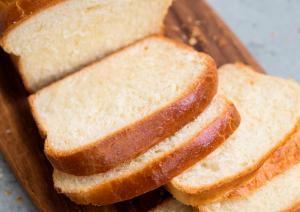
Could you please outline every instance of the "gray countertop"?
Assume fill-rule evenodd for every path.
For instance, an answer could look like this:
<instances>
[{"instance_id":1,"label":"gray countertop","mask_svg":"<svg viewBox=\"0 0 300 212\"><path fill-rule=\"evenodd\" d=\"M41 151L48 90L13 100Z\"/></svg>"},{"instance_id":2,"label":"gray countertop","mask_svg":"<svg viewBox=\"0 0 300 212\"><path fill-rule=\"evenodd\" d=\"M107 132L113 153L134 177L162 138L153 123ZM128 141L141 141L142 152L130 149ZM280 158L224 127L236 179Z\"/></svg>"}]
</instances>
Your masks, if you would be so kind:
<instances>
[{"instance_id":1,"label":"gray countertop","mask_svg":"<svg viewBox=\"0 0 300 212\"><path fill-rule=\"evenodd\" d=\"M248 0L207 0L215 9L244 43L269 74L280 76L287 78L292 78L300 82L300 0L262 0L258 1ZM16 211L20 212L31 211L36 211L30 200L21 188L0 154L0 212L9 211Z\"/></svg>"},{"instance_id":2,"label":"gray countertop","mask_svg":"<svg viewBox=\"0 0 300 212\"><path fill-rule=\"evenodd\" d=\"M265 69L270 74L287 78L292 78L300 82L300 0L208 0L208 1L248 48L252 54Z\"/></svg>"}]
</instances>

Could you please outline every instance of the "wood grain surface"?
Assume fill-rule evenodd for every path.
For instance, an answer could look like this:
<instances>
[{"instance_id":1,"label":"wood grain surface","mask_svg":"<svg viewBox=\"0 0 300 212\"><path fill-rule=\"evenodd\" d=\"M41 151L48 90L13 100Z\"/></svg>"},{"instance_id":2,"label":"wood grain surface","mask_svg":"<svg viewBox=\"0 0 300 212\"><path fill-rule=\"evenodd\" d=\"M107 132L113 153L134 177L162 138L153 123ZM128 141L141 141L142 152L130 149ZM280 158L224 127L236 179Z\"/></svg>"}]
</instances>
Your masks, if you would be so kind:
<instances>
[{"instance_id":1,"label":"wood grain surface","mask_svg":"<svg viewBox=\"0 0 300 212\"><path fill-rule=\"evenodd\" d=\"M25 90L20 79L9 58L2 50L0 53L0 150L20 183L27 192L36 206L41 211L84 211L88 212L97 211L146 211L156 204L164 199L168 194L162 189L158 189L133 200L106 207L79 206L74 204L62 195L57 194L53 188L52 175L52 167L46 159L43 153L43 141L39 135L35 124L29 110L27 99L28 94ZM218 65L233 62L243 62L252 66L260 72L264 72L260 65L253 58L235 35L230 31L226 25L203 0L177 0L174 3L166 19L166 36L180 40L195 47L195 49L209 53L216 60Z\"/></svg>"}]
</instances>

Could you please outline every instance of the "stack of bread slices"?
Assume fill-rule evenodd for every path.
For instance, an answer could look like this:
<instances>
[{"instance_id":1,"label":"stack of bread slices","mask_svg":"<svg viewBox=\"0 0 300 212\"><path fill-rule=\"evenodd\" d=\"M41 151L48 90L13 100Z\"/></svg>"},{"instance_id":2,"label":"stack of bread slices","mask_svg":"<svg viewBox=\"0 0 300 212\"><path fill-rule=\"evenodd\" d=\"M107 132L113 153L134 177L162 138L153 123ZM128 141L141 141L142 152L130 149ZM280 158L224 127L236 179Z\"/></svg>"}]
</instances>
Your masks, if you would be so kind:
<instances>
[{"instance_id":1,"label":"stack of bread slices","mask_svg":"<svg viewBox=\"0 0 300 212\"><path fill-rule=\"evenodd\" d=\"M300 86L295 82L256 73L248 66L241 64L228 64L217 70L214 60L206 54L197 52L190 47L159 35L163 28L163 20L172 0L40 0L20 0L5 4L0 19L2 29L1 46L13 59L29 92L29 101L33 116L45 141L44 152L54 168L53 179L55 188L78 204L106 205L131 199L162 186L175 197L157 206L153 211L190 211L194 209L201 211L277 211L296 208L300 198Z\"/></svg>"},{"instance_id":2,"label":"stack of bread slices","mask_svg":"<svg viewBox=\"0 0 300 212\"><path fill-rule=\"evenodd\" d=\"M219 68L219 94L224 95L236 105L241 117L241 123L238 129L217 149L204 159L200 161L190 168L171 180L166 187L175 199L170 199L155 208L154 211L176 211L176 208L181 208L180 211L190 211L193 207L200 211L257 211L261 212L272 211L298 211L300 207L300 117L300 86L295 82L261 74L255 73L251 68L241 64L230 64Z\"/></svg>"}]
</instances>

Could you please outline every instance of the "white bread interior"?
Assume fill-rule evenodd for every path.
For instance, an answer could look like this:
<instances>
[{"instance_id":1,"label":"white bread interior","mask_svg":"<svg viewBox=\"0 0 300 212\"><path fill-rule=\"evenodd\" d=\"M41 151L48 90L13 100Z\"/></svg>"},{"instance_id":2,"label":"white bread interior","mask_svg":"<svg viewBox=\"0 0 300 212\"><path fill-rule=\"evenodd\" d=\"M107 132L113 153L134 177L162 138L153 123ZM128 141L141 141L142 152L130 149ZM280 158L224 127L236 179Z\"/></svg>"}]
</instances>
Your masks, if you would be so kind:
<instances>
[{"instance_id":1,"label":"white bread interior","mask_svg":"<svg viewBox=\"0 0 300 212\"><path fill-rule=\"evenodd\" d=\"M199 207L199 211L216 212L241 212L239 211L248 212L264 212L268 211L272 212L279 211L284 211L292 206L296 203L300 201L300 164L297 164L282 174L277 176L273 179L248 196L244 198L213 203Z\"/></svg>"},{"instance_id":2,"label":"white bread interior","mask_svg":"<svg viewBox=\"0 0 300 212\"><path fill-rule=\"evenodd\" d=\"M125 178L142 183L138 185L143 188L142 182L137 179L130 179L135 176L135 173L142 172L151 168L153 161L160 161L167 157L178 149L183 148L188 144L190 140L194 138L202 131L225 112L231 103L223 97L217 96L201 115L200 115L192 122L185 126L174 135L168 138L151 148L145 153L130 161L124 163L104 173L87 176L76 176L64 173L58 170L54 170L53 178L55 187L61 192L64 193L77 203L86 204L99 204L95 202L92 202L94 198L93 195L98 190L105 191L108 189L110 191L121 189L114 186L115 181L122 182ZM104 192L98 195L106 196L107 194ZM123 187L124 191L131 188ZM145 177L149 174L145 172ZM160 175L152 176L154 178ZM186 156L191 157L187 153ZM161 164L162 168L165 164Z\"/></svg>"},{"instance_id":3,"label":"white bread interior","mask_svg":"<svg viewBox=\"0 0 300 212\"><path fill-rule=\"evenodd\" d=\"M46 136L47 147L57 152L68 152L82 148L101 139L150 115L186 94L196 85L207 69L206 62L206 57L201 57L198 52L192 51L188 48L180 48L175 44L167 39L159 37L151 37L132 46L86 68L40 91L30 97L31 105L35 118L41 130Z\"/></svg>"},{"instance_id":4,"label":"white bread interior","mask_svg":"<svg viewBox=\"0 0 300 212\"><path fill-rule=\"evenodd\" d=\"M148 35L162 32L163 20L172 1L173 0L74 0L66 0L48 8L43 8L38 12L32 15L5 34L1 41L2 46L6 52L18 57L17 64L20 71L26 87L31 91L35 91L64 76L97 59Z\"/></svg>"},{"instance_id":5,"label":"white bread interior","mask_svg":"<svg viewBox=\"0 0 300 212\"><path fill-rule=\"evenodd\" d=\"M169 189L177 199L187 204L197 206L199 203L198 195L205 191L221 187L229 183L233 182L240 177L249 173L259 167L266 158L283 143L288 135L293 132L300 118L300 87L295 82L256 73L248 67L240 64L234 65L225 65L219 71L219 93L229 98L236 106L241 115L241 125L233 135L222 145L214 152L191 168L175 178L168 185Z\"/></svg>"}]
</instances>

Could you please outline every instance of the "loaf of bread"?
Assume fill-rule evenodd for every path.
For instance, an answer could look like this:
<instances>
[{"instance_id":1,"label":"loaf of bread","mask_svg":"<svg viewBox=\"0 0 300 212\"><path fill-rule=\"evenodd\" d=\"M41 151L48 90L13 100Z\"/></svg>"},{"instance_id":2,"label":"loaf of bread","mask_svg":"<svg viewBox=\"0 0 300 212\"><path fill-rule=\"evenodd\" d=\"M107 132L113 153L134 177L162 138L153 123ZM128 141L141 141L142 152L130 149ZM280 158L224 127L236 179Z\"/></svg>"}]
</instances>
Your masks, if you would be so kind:
<instances>
[{"instance_id":1,"label":"loaf of bread","mask_svg":"<svg viewBox=\"0 0 300 212\"><path fill-rule=\"evenodd\" d=\"M198 116L210 102L217 90L217 75L215 63L209 56L197 52L183 44L161 37L150 37L85 68L78 72L50 86L43 89L30 97L31 108L42 135L46 136L45 152L52 165L59 170L75 175L88 175L106 171L125 161L134 158L162 140L172 135L183 126Z\"/></svg>"},{"instance_id":2,"label":"loaf of bread","mask_svg":"<svg viewBox=\"0 0 300 212\"><path fill-rule=\"evenodd\" d=\"M112 52L146 36L152 34L161 33L163 25L163 21L172 0L75 0L17 0L7 6L1 13L0 18L0 24L2 33L0 44L7 53L11 54L19 70L25 85L29 91L33 92L56 80L61 78L98 59Z\"/></svg>"},{"instance_id":3,"label":"loaf of bread","mask_svg":"<svg viewBox=\"0 0 300 212\"><path fill-rule=\"evenodd\" d=\"M227 192L221 199L228 199L241 198L249 194L265 184L265 183L273 178L278 175L284 172L294 165L300 162L300 123L299 123L295 133L290 136L285 144L275 151L264 163L253 175L250 179L240 184Z\"/></svg>"},{"instance_id":4,"label":"loaf of bread","mask_svg":"<svg viewBox=\"0 0 300 212\"><path fill-rule=\"evenodd\" d=\"M179 200L186 204L195 206L213 201L221 194L225 191L234 187L260 167L265 160L277 149L286 142L291 134L295 132L297 124L300 118L300 92L299 85L291 81L256 73L248 67L241 64L234 65L226 65L219 70L219 93L224 95L230 99L236 106L241 115L241 124L237 131L221 146L206 158L191 168L175 178L168 185L169 191Z\"/></svg>"},{"instance_id":5,"label":"loaf of bread","mask_svg":"<svg viewBox=\"0 0 300 212\"><path fill-rule=\"evenodd\" d=\"M79 204L105 205L130 199L155 189L167 183L168 181L206 156L220 145L232 134L239 124L239 115L233 104L222 97L216 97L206 110L193 121L182 128L175 135L168 138L156 145L140 156L130 161L124 163L104 173L88 176L76 176L68 174L55 170L53 177L55 186L58 191L67 195L70 199Z\"/></svg>"},{"instance_id":6,"label":"loaf of bread","mask_svg":"<svg viewBox=\"0 0 300 212\"><path fill-rule=\"evenodd\" d=\"M266 182L266 184L248 196L240 199L233 200L229 200L222 202L218 202L199 207L199 211L208 212L241 212L239 211L247 212L270 212L285 211L295 207L300 200L300 185L299 181L300 177L300 165L299 163L291 168L285 172L277 176L270 181Z\"/></svg>"}]
</instances>

